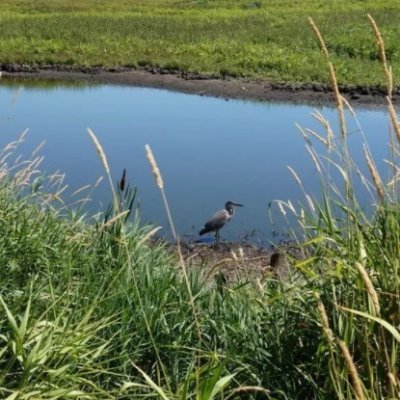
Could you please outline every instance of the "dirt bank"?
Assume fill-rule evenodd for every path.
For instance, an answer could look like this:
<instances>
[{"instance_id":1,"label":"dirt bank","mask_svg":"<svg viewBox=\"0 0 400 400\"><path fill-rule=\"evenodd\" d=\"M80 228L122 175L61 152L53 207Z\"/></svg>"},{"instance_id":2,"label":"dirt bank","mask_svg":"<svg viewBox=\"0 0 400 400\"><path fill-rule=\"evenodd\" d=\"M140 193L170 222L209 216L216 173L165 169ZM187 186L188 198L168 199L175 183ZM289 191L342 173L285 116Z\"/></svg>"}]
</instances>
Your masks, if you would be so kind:
<instances>
[{"instance_id":1,"label":"dirt bank","mask_svg":"<svg viewBox=\"0 0 400 400\"><path fill-rule=\"evenodd\" d=\"M221 242L217 247L213 242L209 243L187 242L182 241L180 244L180 250L186 267L196 269L200 268L207 280L220 279L225 283L242 281L263 282L265 278L270 277L286 280L291 272L295 271L294 265L297 261L302 260L309 256L311 249L297 245L293 242L283 242L278 247L270 248L260 247L247 242L233 243L235 242ZM178 258L178 248L175 244L167 243L166 248Z\"/></svg>"},{"instance_id":2,"label":"dirt bank","mask_svg":"<svg viewBox=\"0 0 400 400\"><path fill-rule=\"evenodd\" d=\"M106 69L101 67L79 68L75 67L47 65L35 66L14 64L0 65L3 77L36 80L73 81L93 83L127 85L167 89L187 93L209 96L221 97L227 99L244 99L262 101L285 101L317 104L330 102L333 100L332 93L328 85L305 83L275 83L228 77L220 77L167 70L160 68L150 68L134 69L124 68ZM385 105L385 90L378 87L344 86L340 90L352 104L362 104L376 106ZM398 87L394 92L394 103L400 103L400 90Z\"/></svg>"}]
</instances>

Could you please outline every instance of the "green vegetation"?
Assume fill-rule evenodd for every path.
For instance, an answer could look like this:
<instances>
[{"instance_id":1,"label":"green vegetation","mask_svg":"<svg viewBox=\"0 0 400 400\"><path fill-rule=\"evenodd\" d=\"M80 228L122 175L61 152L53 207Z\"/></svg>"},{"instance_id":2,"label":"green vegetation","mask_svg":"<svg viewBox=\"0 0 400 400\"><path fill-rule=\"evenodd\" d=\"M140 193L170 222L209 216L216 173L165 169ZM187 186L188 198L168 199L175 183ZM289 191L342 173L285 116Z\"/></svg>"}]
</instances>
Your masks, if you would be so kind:
<instances>
[{"instance_id":1,"label":"green vegetation","mask_svg":"<svg viewBox=\"0 0 400 400\"><path fill-rule=\"evenodd\" d=\"M313 312L305 316L303 302L314 301L307 292L290 285L284 288L274 279L265 283L265 289L260 293L249 283L241 282L229 288L205 280L206 271L189 270L189 282L200 330L198 335L187 289L176 261L162 245L150 244L151 228L141 228L137 221L128 227L124 211L134 209L135 191L119 185L113 207L119 218L111 211L90 225L77 215L64 213L55 205L59 183L56 176L45 180L35 177L35 160L21 165L20 171L11 177L4 166L0 189L0 255L2 264L0 299L0 397L9 399L102 398L137 398L145 394L155 399L155 384L165 393L164 398L189 398L212 399L211 393L230 383L230 388L224 392L233 396L235 388L249 394L263 392L260 387L244 387L263 385L275 399L322 391L314 378L320 375L321 382L327 378L327 371L318 372L320 361L312 359L322 336ZM300 294L307 294L307 299L301 299ZM1 157L10 152L10 146ZM302 335L298 336L300 322Z\"/></svg>"},{"instance_id":2,"label":"green vegetation","mask_svg":"<svg viewBox=\"0 0 400 400\"><path fill-rule=\"evenodd\" d=\"M222 0L103 0L3 0L0 5L0 63L59 64L70 66L157 66L172 70L180 70L224 76L229 75L284 82L327 82L322 59L307 20L310 15L320 28L337 69L338 80L341 84L382 85L377 51L372 42L372 33L367 23L367 12L371 13L381 28L386 43L387 55L393 66L395 78L400 74L400 46L398 41L400 12L397 1L354 1L336 0L332 1Z\"/></svg>"}]
</instances>

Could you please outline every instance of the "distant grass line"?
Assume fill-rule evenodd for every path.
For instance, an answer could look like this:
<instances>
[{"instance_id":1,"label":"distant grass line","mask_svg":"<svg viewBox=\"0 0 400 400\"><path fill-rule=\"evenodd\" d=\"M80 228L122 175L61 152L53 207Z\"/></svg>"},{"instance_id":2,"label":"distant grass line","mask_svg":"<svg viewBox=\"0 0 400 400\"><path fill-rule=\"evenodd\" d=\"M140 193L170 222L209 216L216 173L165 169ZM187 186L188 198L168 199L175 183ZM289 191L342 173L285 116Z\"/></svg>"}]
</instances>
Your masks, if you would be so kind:
<instances>
[{"instance_id":1,"label":"distant grass line","mask_svg":"<svg viewBox=\"0 0 400 400\"><path fill-rule=\"evenodd\" d=\"M151 66L224 76L228 75L283 82L310 82L327 83L322 59L307 20L308 16L312 16L323 34L337 72L339 84L384 85L384 81L380 72L379 55L372 41L373 33L367 23L367 12L371 13L381 28L385 40L387 57L393 66L394 84L399 86L400 58L400 45L398 40L400 12L396 1L350 1L338 0L330 2L303 0L294 2L278 1L189 1L165 0L139 1L49 0L34 1L22 0L11 1L5 0L0 6L0 63L54 64L115 67L122 66Z\"/></svg>"}]
</instances>

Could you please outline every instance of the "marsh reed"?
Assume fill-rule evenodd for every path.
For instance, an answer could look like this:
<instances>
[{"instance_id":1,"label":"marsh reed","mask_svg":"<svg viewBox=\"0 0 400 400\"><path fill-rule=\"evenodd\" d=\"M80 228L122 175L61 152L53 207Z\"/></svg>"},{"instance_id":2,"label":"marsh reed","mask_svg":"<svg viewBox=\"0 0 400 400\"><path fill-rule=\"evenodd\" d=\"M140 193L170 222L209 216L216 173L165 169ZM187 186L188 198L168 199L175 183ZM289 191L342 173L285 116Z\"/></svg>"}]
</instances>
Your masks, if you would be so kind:
<instances>
[{"instance_id":1,"label":"marsh reed","mask_svg":"<svg viewBox=\"0 0 400 400\"><path fill-rule=\"evenodd\" d=\"M350 110L352 118L357 118L348 101L340 94L335 71L322 35L311 18L310 25L316 36L325 60L339 117L339 143L331 127L321 115L316 115L326 133L325 137L300 127L301 131L306 138L317 140L325 146L328 155L318 157L308 143L307 149L319 174L323 190L323 203L318 204L318 213L309 213L306 218L308 228L304 228L305 236L315 240L316 263L312 266L327 278L315 279L313 285L318 287L317 312L329 351L331 361L329 365L331 384L337 398L342 399L348 398L348 387L352 390L353 396L358 399L392 399L400 397L398 374L400 364L398 335L391 324L393 310L400 311L400 291L397 261L400 255L396 244L399 240L399 226L395 216L398 212L396 166L391 162L395 174L390 181L394 189L392 198L377 168L367 143L364 144L364 157L370 179L363 175L360 168L353 162L347 144L347 130L344 104ZM392 70L387 61L383 38L374 19L368 14L386 79L388 115L397 140L389 145L391 154L398 155L399 137L399 126L397 114L391 100L393 88ZM352 187L356 177L376 192L373 213L365 214ZM340 172L345 193L341 193L337 185L337 179L332 179L328 165L334 165ZM334 160L336 156L343 162L339 166Z\"/></svg>"}]
</instances>

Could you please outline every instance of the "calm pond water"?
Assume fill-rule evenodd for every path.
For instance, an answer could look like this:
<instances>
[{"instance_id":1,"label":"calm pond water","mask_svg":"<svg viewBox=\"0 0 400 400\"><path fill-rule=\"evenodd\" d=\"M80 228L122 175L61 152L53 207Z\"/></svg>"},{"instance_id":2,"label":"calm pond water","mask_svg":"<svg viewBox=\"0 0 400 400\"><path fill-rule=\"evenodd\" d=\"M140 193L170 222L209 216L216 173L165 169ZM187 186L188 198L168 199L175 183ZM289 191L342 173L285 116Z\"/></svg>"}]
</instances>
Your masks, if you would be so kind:
<instances>
[{"instance_id":1,"label":"calm pond water","mask_svg":"<svg viewBox=\"0 0 400 400\"><path fill-rule=\"evenodd\" d=\"M305 149L305 142L294 123L323 132L311 114L317 108L336 126L337 116L335 110L329 107L281 103L267 103L211 98L153 89L102 85L97 86L50 85L46 87L29 84L2 81L0 87L0 146L10 142L28 127L30 133L20 152L26 154L44 140L42 169L49 172L59 170L66 173L66 179L71 191L88 184L93 184L104 171L86 130L90 126L106 149L115 182L125 167L128 173L129 182L138 186L142 220L164 226L164 233L169 231L161 197L154 183L144 152L144 144L150 144L161 168L174 219L180 235L195 235L209 216L222 207L227 199L245 204L221 233L222 239L237 240L254 233L253 240L265 242L272 238L274 230L285 232L279 221L274 226L269 219L268 204L277 199L304 203L304 197L286 167L291 165L299 174L308 192L317 194L320 186L317 173ZM384 110L359 108L357 114L376 160L380 160L387 156L389 124ZM361 160L362 148L361 135L353 119L349 117L349 142L357 160ZM111 198L105 179L93 194L92 211L105 207Z\"/></svg>"}]
</instances>

